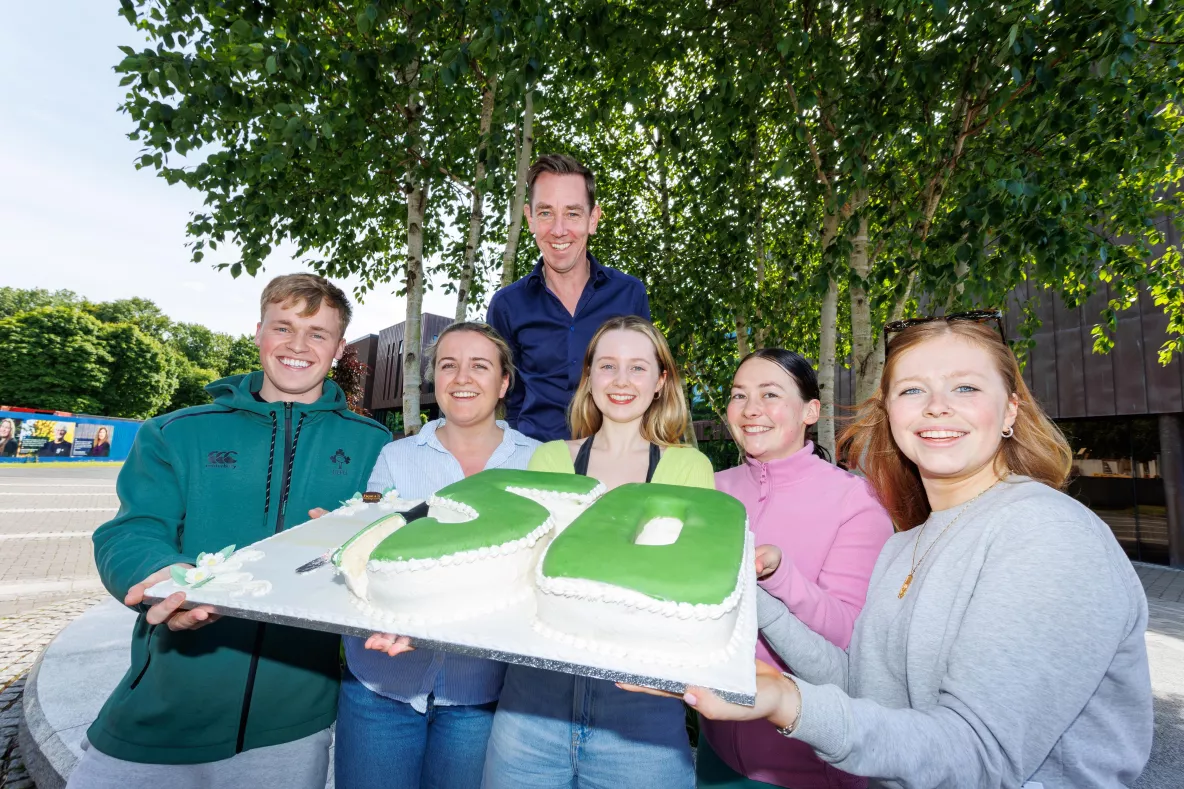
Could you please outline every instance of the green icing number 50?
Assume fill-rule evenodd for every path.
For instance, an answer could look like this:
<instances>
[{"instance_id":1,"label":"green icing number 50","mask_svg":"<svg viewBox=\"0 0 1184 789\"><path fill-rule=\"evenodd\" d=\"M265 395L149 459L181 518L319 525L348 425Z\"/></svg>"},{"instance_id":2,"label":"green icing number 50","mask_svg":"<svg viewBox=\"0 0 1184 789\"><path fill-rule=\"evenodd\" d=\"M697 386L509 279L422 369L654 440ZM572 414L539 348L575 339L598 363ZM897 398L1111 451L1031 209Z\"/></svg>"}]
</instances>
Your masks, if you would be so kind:
<instances>
[{"instance_id":1,"label":"green icing number 50","mask_svg":"<svg viewBox=\"0 0 1184 789\"><path fill-rule=\"evenodd\" d=\"M590 494L597 484L596 480L572 474L503 469L490 469L442 488L436 496L466 505L478 513L475 519L457 523L442 523L433 518L422 518L405 525L383 540L371 554L371 559L393 561L437 558L458 552L500 545L525 537L544 523L550 514L545 507L525 497L509 492L506 488L520 488L563 493Z\"/></svg>"},{"instance_id":2,"label":"green icing number 50","mask_svg":"<svg viewBox=\"0 0 1184 789\"><path fill-rule=\"evenodd\" d=\"M746 514L742 503L727 494L707 489L667 485L634 483L621 486L607 493L572 522L550 545L543 562L543 575L553 578L560 577L598 581L631 589L657 599L695 604L721 604L735 589L745 542ZM676 518L684 524L675 542L667 545L639 545L635 543L645 524L659 517Z\"/></svg>"}]
</instances>

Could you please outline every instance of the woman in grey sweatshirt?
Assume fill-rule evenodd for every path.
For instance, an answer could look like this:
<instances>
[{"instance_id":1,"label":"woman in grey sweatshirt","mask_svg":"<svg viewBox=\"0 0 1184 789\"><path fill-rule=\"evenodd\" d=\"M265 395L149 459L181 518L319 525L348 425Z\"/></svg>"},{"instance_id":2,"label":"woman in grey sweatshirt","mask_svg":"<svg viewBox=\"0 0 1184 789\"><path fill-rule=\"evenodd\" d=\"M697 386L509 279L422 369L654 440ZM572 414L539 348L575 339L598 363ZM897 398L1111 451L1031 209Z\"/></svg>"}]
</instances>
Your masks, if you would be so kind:
<instances>
[{"instance_id":1,"label":"woman in grey sweatshirt","mask_svg":"<svg viewBox=\"0 0 1184 789\"><path fill-rule=\"evenodd\" d=\"M709 719L767 718L787 736L806 742L825 760L843 771L871 778L872 787L1024 787L1028 789L1083 789L1129 785L1138 777L1149 755L1152 733L1152 699L1144 636L1148 611L1140 581L1106 524L1060 491L1070 467L1067 443L1030 396L1010 350L989 327L972 321L937 321L907 327L890 344L881 386L840 440L844 456L858 463L901 529L881 551L848 651L841 650L805 626L777 600L763 593L759 601L761 634L792 670L785 676L760 666L757 704L752 709L724 703L706 691L690 690L686 699Z\"/></svg>"}]
</instances>

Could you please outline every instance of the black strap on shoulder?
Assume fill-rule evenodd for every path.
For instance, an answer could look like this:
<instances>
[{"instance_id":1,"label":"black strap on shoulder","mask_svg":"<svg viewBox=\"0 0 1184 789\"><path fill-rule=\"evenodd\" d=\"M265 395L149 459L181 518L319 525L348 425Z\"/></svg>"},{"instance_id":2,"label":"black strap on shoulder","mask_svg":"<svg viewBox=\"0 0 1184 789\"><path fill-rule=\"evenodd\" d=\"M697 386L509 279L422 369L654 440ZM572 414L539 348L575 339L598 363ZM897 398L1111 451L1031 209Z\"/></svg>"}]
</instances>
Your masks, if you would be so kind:
<instances>
[{"instance_id":1,"label":"black strap on shoulder","mask_svg":"<svg viewBox=\"0 0 1184 789\"><path fill-rule=\"evenodd\" d=\"M650 443L649 464L645 482L648 483L652 482L653 477L661 458L661 451L658 445Z\"/></svg>"},{"instance_id":2,"label":"black strap on shoulder","mask_svg":"<svg viewBox=\"0 0 1184 789\"><path fill-rule=\"evenodd\" d=\"M581 446L574 461L574 470L577 475L587 476L588 467L594 436L594 434L588 437Z\"/></svg>"},{"instance_id":3,"label":"black strap on shoulder","mask_svg":"<svg viewBox=\"0 0 1184 789\"><path fill-rule=\"evenodd\" d=\"M587 476L587 472L594 435L587 438L580 448L574 461L574 470L576 474ZM650 444L649 463L645 482L650 484L661 458L661 448L655 444Z\"/></svg>"}]
</instances>

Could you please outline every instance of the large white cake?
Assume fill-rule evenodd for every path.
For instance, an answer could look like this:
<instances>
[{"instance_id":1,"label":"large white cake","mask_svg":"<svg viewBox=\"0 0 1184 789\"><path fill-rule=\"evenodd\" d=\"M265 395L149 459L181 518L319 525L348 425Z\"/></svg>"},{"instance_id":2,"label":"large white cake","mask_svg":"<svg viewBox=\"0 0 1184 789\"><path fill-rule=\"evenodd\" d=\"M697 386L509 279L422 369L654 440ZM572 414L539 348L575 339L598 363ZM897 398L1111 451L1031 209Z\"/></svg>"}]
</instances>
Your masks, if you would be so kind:
<instances>
[{"instance_id":1,"label":"large white cake","mask_svg":"<svg viewBox=\"0 0 1184 789\"><path fill-rule=\"evenodd\" d=\"M333 560L358 606L396 631L402 623L457 621L533 600L536 606L535 630L546 637L597 652L674 665L709 665L727 660L737 647L744 575L754 571L743 505L717 491L652 484L625 485L606 494L599 482L580 475L494 469L443 488L428 501L427 517L409 522L399 513L413 506L390 492L375 502L352 501L331 515L363 520L365 526L334 553Z\"/></svg>"}]
</instances>

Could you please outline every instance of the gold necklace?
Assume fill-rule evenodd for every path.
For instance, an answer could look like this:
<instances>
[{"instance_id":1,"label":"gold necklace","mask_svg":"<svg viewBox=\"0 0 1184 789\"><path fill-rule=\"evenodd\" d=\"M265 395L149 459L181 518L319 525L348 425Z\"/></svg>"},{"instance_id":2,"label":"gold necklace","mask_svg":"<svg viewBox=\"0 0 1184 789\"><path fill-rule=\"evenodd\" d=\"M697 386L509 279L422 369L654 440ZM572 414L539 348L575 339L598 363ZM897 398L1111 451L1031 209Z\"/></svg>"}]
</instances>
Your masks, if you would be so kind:
<instances>
[{"instance_id":1,"label":"gold necklace","mask_svg":"<svg viewBox=\"0 0 1184 789\"><path fill-rule=\"evenodd\" d=\"M914 543L914 549L912 555L912 566L910 572L902 585L898 594L898 599L902 599L908 590L920 565L940 539L969 508L973 502L996 485L999 480L970 499L939 534L922 555L919 561L915 556L926 524L923 524Z\"/></svg>"}]
</instances>

